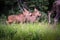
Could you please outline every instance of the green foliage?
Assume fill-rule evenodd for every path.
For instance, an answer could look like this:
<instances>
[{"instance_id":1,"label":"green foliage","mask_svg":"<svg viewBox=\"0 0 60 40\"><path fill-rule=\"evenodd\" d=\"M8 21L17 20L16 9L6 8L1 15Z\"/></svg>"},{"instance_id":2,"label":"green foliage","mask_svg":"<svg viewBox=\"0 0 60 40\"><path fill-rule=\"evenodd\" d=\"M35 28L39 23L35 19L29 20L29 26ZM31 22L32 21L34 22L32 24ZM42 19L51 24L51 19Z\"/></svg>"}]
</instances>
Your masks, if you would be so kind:
<instances>
[{"instance_id":1,"label":"green foliage","mask_svg":"<svg viewBox=\"0 0 60 40\"><path fill-rule=\"evenodd\" d=\"M14 37L15 31L13 28L9 27L8 27L4 25L5 26L0 26L0 40L2 40L2 38L6 40L12 39L13 35Z\"/></svg>"},{"instance_id":2,"label":"green foliage","mask_svg":"<svg viewBox=\"0 0 60 40\"><path fill-rule=\"evenodd\" d=\"M32 0L27 2L29 2L28 5L29 3L29 7L32 7L30 8L35 7L39 8L40 11L46 12L48 8L49 3L48 0ZM34 5L34 6L33 7L33 5Z\"/></svg>"},{"instance_id":3,"label":"green foliage","mask_svg":"<svg viewBox=\"0 0 60 40\"><path fill-rule=\"evenodd\" d=\"M52 25L48 25L48 23L33 23L35 24L29 23L31 24L16 24L6 25L0 24L0 40L60 40L60 34L59 29L60 31L59 27L60 29L60 24L57 24L59 25L55 28L57 29L53 29Z\"/></svg>"},{"instance_id":4,"label":"green foliage","mask_svg":"<svg viewBox=\"0 0 60 40\"><path fill-rule=\"evenodd\" d=\"M10 15L11 14L15 14L19 13L19 9L17 3L16 5L17 0L2 0L2 2L1 0L2 4L6 5L3 7L6 9L2 9L6 12L6 14ZM29 8L30 9L34 9L32 8L36 7L41 11L46 12L48 8L49 3L48 0L26 0L27 5ZM21 3L20 5L22 5Z\"/></svg>"},{"instance_id":5,"label":"green foliage","mask_svg":"<svg viewBox=\"0 0 60 40\"><path fill-rule=\"evenodd\" d=\"M40 22L47 22L48 20L48 18L47 13L43 12L41 12L42 16L40 18Z\"/></svg>"}]
</instances>

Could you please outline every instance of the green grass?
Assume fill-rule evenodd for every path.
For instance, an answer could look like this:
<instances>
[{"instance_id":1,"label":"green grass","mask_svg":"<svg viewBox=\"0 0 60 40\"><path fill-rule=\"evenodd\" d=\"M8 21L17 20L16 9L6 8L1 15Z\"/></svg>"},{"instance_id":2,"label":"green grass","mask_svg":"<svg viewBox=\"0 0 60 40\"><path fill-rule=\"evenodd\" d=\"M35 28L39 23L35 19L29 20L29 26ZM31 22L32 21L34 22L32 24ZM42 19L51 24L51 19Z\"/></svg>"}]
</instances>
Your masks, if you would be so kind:
<instances>
[{"instance_id":1,"label":"green grass","mask_svg":"<svg viewBox=\"0 0 60 40\"><path fill-rule=\"evenodd\" d=\"M5 25L1 24L0 25L0 40L60 40L60 24L58 24L56 28L53 28L53 26L48 24L49 23L37 23L31 24L33 23L26 23L28 24L24 23L26 24L15 24L7 25L3 24Z\"/></svg>"}]
</instances>

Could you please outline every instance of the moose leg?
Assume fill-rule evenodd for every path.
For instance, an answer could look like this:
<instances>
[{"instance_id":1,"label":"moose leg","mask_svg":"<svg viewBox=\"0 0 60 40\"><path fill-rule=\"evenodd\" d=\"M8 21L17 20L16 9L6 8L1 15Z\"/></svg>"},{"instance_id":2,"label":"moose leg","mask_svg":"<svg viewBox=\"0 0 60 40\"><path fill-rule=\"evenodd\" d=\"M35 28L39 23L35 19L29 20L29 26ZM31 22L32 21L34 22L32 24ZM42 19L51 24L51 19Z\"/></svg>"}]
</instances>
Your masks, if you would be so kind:
<instances>
[{"instance_id":1,"label":"moose leg","mask_svg":"<svg viewBox=\"0 0 60 40\"><path fill-rule=\"evenodd\" d=\"M57 12L55 17L54 20L54 24L57 24L60 14L59 12Z\"/></svg>"},{"instance_id":2,"label":"moose leg","mask_svg":"<svg viewBox=\"0 0 60 40\"><path fill-rule=\"evenodd\" d=\"M54 25L56 25L60 16L60 5L57 5L56 8L56 15L54 19Z\"/></svg>"},{"instance_id":3,"label":"moose leg","mask_svg":"<svg viewBox=\"0 0 60 40\"><path fill-rule=\"evenodd\" d=\"M52 13L49 11L48 12L48 22L51 23L51 17L50 17Z\"/></svg>"},{"instance_id":4,"label":"moose leg","mask_svg":"<svg viewBox=\"0 0 60 40\"><path fill-rule=\"evenodd\" d=\"M54 19L54 22L53 27L56 27L58 20L58 13L57 13Z\"/></svg>"}]
</instances>

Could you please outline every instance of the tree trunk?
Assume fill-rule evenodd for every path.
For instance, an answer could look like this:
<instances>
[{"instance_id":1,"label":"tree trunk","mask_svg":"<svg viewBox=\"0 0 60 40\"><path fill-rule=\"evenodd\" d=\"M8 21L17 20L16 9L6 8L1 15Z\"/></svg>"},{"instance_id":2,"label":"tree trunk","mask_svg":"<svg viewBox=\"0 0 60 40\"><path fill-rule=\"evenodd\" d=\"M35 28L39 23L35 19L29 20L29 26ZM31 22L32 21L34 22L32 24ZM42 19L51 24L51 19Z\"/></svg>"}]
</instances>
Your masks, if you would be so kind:
<instances>
[{"instance_id":1,"label":"tree trunk","mask_svg":"<svg viewBox=\"0 0 60 40\"><path fill-rule=\"evenodd\" d=\"M23 12L23 8L21 6L22 2L20 5L21 0L17 0L18 4L17 2L19 9L19 11Z\"/></svg>"}]
</instances>

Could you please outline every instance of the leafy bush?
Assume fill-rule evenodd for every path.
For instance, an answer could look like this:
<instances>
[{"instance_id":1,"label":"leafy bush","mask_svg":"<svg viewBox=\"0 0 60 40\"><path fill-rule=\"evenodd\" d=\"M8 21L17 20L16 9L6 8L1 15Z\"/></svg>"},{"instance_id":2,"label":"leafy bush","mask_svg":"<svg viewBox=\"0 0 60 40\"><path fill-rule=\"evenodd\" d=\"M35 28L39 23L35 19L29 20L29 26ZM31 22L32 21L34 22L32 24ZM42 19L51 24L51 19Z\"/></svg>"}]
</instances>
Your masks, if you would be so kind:
<instances>
[{"instance_id":1,"label":"leafy bush","mask_svg":"<svg viewBox=\"0 0 60 40\"><path fill-rule=\"evenodd\" d=\"M47 13L43 12L41 12L42 16L40 18L40 22L47 22L48 20L48 18Z\"/></svg>"}]
</instances>

